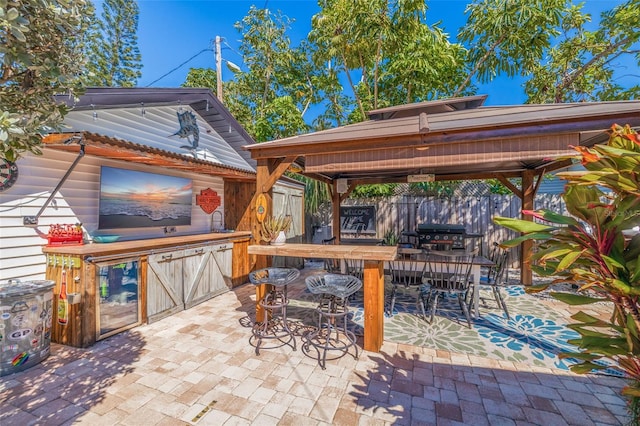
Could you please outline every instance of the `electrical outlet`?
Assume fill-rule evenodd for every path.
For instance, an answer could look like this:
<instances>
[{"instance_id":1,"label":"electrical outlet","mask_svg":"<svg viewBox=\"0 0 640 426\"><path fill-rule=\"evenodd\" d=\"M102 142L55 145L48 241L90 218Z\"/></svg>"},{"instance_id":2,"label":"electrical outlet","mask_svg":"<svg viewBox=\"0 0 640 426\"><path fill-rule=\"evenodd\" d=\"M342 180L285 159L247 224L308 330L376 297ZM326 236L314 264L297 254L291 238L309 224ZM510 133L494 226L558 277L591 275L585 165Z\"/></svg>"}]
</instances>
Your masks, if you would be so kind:
<instances>
[{"instance_id":1,"label":"electrical outlet","mask_svg":"<svg viewBox=\"0 0 640 426\"><path fill-rule=\"evenodd\" d=\"M174 233L176 232L176 227L174 226L168 226L164 227L164 232L165 234Z\"/></svg>"}]
</instances>

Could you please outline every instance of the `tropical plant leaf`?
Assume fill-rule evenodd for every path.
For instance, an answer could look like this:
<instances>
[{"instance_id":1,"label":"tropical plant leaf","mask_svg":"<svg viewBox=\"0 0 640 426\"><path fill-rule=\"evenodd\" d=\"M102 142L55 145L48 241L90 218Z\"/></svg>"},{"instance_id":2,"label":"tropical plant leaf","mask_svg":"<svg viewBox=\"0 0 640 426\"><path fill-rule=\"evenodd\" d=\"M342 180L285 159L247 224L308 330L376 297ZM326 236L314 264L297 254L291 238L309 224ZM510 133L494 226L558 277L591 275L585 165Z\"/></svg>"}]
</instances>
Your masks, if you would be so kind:
<instances>
[{"instance_id":1,"label":"tropical plant leaf","mask_svg":"<svg viewBox=\"0 0 640 426\"><path fill-rule=\"evenodd\" d=\"M574 262L584 253L584 249L583 251L574 251L570 252L565 256L562 259L559 263L557 267L557 271L562 271L566 269L570 266L574 264Z\"/></svg>"},{"instance_id":2,"label":"tropical plant leaf","mask_svg":"<svg viewBox=\"0 0 640 426\"><path fill-rule=\"evenodd\" d=\"M527 286L525 288L525 292L529 294L533 294L541 292L546 290L551 285L549 284L539 284L535 285Z\"/></svg>"},{"instance_id":3,"label":"tropical plant leaf","mask_svg":"<svg viewBox=\"0 0 640 426\"><path fill-rule=\"evenodd\" d=\"M579 374L587 374L595 370L603 370L609 367L598 364L587 362L582 363L569 366L569 367L572 372Z\"/></svg>"},{"instance_id":4,"label":"tropical plant leaf","mask_svg":"<svg viewBox=\"0 0 640 426\"><path fill-rule=\"evenodd\" d=\"M525 233L534 233L547 231L551 231L556 228L548 225L545 225L530 221L526 220L511 218L497 216L493 219L496 224L506 227L513 230Z\"/></svg>"},{"instance_id":5,"label":"tropical plant leaf","mask_svg":"<svg viewBox=\"0 0 640 426\"><path fill-rule=\"evenodd\" d=\"M609 299L601 298L596 298L582 295L578 294L561 292L550 292L550 295L556 299L566 303L573 306L590 304L605 301ZM578 320L575 315L571 318Z\"/></svg>"}]
</instances>

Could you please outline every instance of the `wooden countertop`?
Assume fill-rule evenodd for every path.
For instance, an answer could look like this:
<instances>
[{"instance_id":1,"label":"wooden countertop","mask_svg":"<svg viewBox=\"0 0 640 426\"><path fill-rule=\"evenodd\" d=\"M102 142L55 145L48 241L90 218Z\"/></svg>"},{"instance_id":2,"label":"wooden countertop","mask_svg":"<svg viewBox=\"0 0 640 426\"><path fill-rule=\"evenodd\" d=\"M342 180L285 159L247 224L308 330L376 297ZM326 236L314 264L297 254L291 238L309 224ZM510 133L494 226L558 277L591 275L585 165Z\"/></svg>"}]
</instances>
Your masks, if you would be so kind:
<instances>
[{"instance_id":1,"label":"wooden countertop","mask_svg":"<svg viewBox=\"0 0 640 426\"><path fill-rule=\"evenodd\" d=\"M373 246L367 245L363 246L353 245L333 245L307 244L288 243L279 246L271 245L250 245L248 248L248 253L258 255L270 255L313 258L352 259L368 260L391 261L397 258L397 246Z\"/></svg>"},{"instance_id":2,"label":"wooden countertop","mask_svg":"<svg viewBox=\"0 0 640 426\"><path fill-rule=\"evenodd\" d=\"M248 239L252 233L248 231L237 231L226 233L207 233L191 235L177 236L158 238L124 241L118 241L111 243L91 243L80 245L66 245L44 246L42 252L47 253L84 256L108 255L139 251L171 248L185 245L229 240Z\"/></svg>"}]
</instances>

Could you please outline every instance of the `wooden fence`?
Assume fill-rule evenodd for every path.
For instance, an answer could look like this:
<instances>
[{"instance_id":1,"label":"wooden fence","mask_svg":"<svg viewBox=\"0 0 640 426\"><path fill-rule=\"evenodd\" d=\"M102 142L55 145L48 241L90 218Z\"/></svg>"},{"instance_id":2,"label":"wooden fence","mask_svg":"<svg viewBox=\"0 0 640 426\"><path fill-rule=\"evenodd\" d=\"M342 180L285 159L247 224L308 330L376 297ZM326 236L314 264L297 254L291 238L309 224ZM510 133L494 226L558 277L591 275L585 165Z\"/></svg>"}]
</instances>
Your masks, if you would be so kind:
<instances>
[{"instance_id":1,"label":"wooden fence","mask_svg":"<svg viewBox=\"0 0 640 426\"><path fill-rule=\"evenodd\" d=\"M478 241L480 252L484 255L491 255L494 243L517 237L517 233L492 223L495 216L520 218L521 201L518 197L511 195L495 195L475 197L452 197L444 198L404 195L384 199L349 199L344 202L344 206L372 205L376 207L376 227L375 238L382 240L388 231L400 237L403 231L415 231L417 224L424 223L449 224L464 224L467 233L484 235ZM566 208L560 194L538 194L535 200L535 209L548 209L566 215ZM321 211L315 220L323 224L331 224L331 210L328 208ZM515 262L519 259L519 250L514 249L510 258ZM371 235L348 235L349 238L371 238Z\"/></svg>"}]
</instances>

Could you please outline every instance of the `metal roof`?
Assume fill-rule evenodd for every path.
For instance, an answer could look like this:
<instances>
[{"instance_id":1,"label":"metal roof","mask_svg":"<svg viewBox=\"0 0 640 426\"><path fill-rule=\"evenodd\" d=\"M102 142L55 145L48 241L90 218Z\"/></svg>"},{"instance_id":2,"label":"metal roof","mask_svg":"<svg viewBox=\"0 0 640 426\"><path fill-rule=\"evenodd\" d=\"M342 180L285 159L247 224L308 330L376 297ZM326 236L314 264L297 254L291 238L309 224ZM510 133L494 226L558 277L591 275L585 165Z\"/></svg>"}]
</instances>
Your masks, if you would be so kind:
<instances>
[{"instance_id":1,"label":"metal roof","mask_svg":"<svg viewBox=\"0 0 640 426\"><path fill-rule=\"evenodd\" d=\"M90 111L96 109L123 108L134 108L174 105L188 106L196 112L228 144L238 153L251 168L255 169L256 162L251 157L242 147L256 143L252 138L213 94L210 89L200 88L129 88L96 87L87 88L83 94L77 98L66 95L55 96L58 101L72 107L74 111ZM86 129L76 129L81 131Z\"/></svg>"},{"instance_id":2,"label":"metal roof","mask_svg":"<svg viewBox=\"0 0 640 426\"><path fill-rule=\"evenodd\" d=\"M499 172L507 176L517 176L524 170L550 170L570 165L567 161L558 159L575 153L570 146L581 145L589 146L607 140L607 131L614 123L640 126L640 101L622 101L586 103L503 106L480 106L485 97L467 97L408 105L375 111L370 115L376 119L327 130L243 147L256 159L280 158L287 156L298 156L296 162L304 167L304 174L326 180L342 178L375 182L405 181L408 174L435 174L438 180L487 178Z\"/></svg>"}]
</instances>

